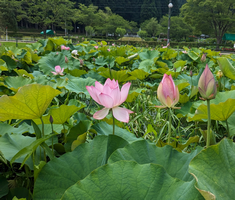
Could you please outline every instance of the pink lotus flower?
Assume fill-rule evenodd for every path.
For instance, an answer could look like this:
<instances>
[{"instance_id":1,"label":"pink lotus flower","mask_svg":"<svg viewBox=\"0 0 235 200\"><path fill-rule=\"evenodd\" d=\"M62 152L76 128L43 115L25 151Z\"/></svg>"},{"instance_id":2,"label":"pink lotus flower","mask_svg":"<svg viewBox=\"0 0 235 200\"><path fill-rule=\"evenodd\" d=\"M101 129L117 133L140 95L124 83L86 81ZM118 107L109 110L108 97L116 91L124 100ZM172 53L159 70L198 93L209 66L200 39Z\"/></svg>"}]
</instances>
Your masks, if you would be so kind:
<instances>
[{"instance_id":1,"label":"pink lotus flower","mask_svg":"<svg viewBox=\"0 0 235 200\"><path fill-rule=\"evenodd\" d=\"M113 115L117 120L128 123L129 121L129 114L133 112L125 108L117 107L120 105L127 99L128 94L131 83L127 83L122 86L121 90L120 92L118 81L112 80L112 81L108 78L105 83L104 85L100 84L97 80L95 83L95 87L93 86L86 86L86 88L91 96L95 101L101 105L105 107L101 110L96 112L93 116L93 118L100 120L104 118L108 113L111 108L112 110Z\"/></svg>"},{"instance_id":2,"label":"pink lotus flower","mask_svg":"<svg viewBox=\"0 0 235 200\"><path fill-rule=\"evenodd\" d=\"M108 49L106 50L110 52L110 49Z\"/></svg>"},{"instance_id":3,"label":"pink lotus flower","mask_svg":"<svg viewBox=\"0 0 235 200\"><path fill-rule=\"evenodd\" d=\"M94 46L94 48L98 49L98 46Z\"/></svg>"},{"instance_id":4,"label":"pink lotus flower","mask_svg":"<svg viewBox=\"0 0 235 200\"><path fill-rule=\"evenodd\" d=\"M61 46L61 50L70 50L70 47L67 47L63 45Z\"/></svg>"},{"instance_id":5,"label":"pink lotus flower","mask_svg":"<svg viewBox=\"0 0 235 200\"><path fill-rule=\"evenodd\" d=\"M162 104L164 106L156 106L154 107L162 108L166 108L166 107L170 108L179 109L178 107L173 107L178 103L179 99L179 93L177 85L176 87L175 85L171 75L164 74L163 78L158 87L157 92L158 98Z\"/></svg>"},{"instance_id":6,"label":"pink lotus flower","mask_svg":"<svg viewBox=\"0 0 235 200\"><path fill-rule=\"evenodd\" d=\"M182 51L182 53L187 54L189 53L186 51Z\"/></svg>"},{"instance_id":7,"label":"pink lotus flower","mask_svg":"<svg viewBox=\"0 0 235 200\"><path fill-rule=\"evenodd\" d=\"M114 42L112 45L113 46L115 46Z\"/></svg>"},{"instance_id":8,"label":"pink lotus flower","mask_svg":"<svg viewBox=\"0 0 235 200\"><path fill-rule=\"evenodd\" d=\"M207 64L206 67L203 72L199 79L198 84L199 93L200 93L202 97L201 99L205 100L209 100L215 98L217 91L217 89L215 79L213 75L208 66Z\"/></svg>"},{"instance_id":9,"label":"pink lotus flower","mask_svg":"<svg viewBox=\"0 0 235 200\"><path fill-rule=\"evenodd\" d=\"M51 73L53 73L55 75L65 75L63 74L64 68L62 68L62 70L60 66L55 66L55 72L51 71Z\"/></svg>"}]
</instances>

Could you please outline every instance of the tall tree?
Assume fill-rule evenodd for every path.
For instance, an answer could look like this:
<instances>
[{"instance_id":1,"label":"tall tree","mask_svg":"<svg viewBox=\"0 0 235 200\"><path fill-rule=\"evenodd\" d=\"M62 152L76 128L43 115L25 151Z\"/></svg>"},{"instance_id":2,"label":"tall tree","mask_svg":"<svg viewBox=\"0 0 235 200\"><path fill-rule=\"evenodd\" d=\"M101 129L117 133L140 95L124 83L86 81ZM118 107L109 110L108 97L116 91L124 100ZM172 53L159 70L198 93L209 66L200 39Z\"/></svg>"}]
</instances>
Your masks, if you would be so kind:
<instances>
[{"instance_id":1,"label":"tall tree","mask_svg":"<svg viewBox=\"0 0 235 200\"><path fill-rule=\"evenodd\" d=\"M27 11L29 21L34 24L38 24L43 30L45 35L46 35L46 29L49 27L53 29L55 25L60 26L65 29L72 28L70 29L74 28L70 26L69 27L70 19L73 15L73 4L71 1L67 0L30 0L30 5Z\"/></svg>"},{"instance_id":2,"label":"tall tree","mask_svg":"<svg viewBox=\"0 0 235 200\"><path fill-rule=\"evenodd\" d=\"M17 19L18 11L20 7L20 2L19 2L15 0L1 0L0 3L0 28L3 33L6 29L6 26L9 30L16 31L17 31Z\"/></svg>"},{"instance_id":3,"label":"tall tree","mask_svg":"<svg viewBox=\"0 0 235 200\"><path fill-rule=\"evenodd\" d=\"M181 9L181 13L187 23L194 25L197 29L202 31L205 33L211 33L213 32L217 40L217 50L218 48L220 43L221 43L223 35L230 29L234 26L235 20L235 1L233 0L187 0L187 3L183 5Z\"/></svg>"},{"instance_id":4,"label":"tall tree","mask_svg":"<svg viewBox=\"0 0 235 200\"><path fill-rule=\"evenodd\" d=\"M183 18L178 16L172 16L171 19L171 25L170 38L172 38L178 41L182 40L182 39L187 37L188 36L193 34L193 27L188 24L184 22ZM160 23L162 30L163 33L167 34L168 26L168 16L163 16L163 17L160 21Z\"/></svg>"}]
</instances>

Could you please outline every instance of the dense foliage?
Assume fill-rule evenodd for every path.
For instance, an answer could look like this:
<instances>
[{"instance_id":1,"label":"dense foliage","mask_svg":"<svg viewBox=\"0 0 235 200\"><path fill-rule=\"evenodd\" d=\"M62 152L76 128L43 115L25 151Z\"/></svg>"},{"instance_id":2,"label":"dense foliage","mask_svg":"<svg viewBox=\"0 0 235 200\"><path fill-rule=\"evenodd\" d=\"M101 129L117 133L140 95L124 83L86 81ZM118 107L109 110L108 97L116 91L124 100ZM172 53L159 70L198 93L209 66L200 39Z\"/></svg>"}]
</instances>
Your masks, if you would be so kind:
<instances>
[{"instance_id":1,"label":"dense foliage","mask_svg":"<svg viewBox=\"0 0 235 200\"><path fill-rule=\"evenodd\" d=\"M36 199L154 199L209 199L228 200L234 198L235 162L234 156L235 148L233 140L235 133L234 119L235 87L235 54L222 55L209 49L184 47L184 50L174 50L169 47L139 48L132 46L118 46L118 44L108 44L104 41L98 43L94 41L84 41L75 45L61 38L49 38L20 49L15 47L5 48L0 57L1 82L0 113L0 198L11 199L15 196L19 198ZM99 121L94 114L104 108L101 105L109 105L109 101L98 103L102 100L92 96L88 86L95 86L100 89L108 78L118 81L119 86L131 85L127 99L117 101L118 107L121 102L121 107L129 110L130 118L128 123L123 123L117 120L120 116L112 118L112 114L106 112L106 117ZM207 138L206 127L208 116L206 102L199 98L198 82L204 71L206 64L213 73L213 80L217 81L217 88L211 91L215 98L210 100L211 116L210 146L205 148ZM179 95L177 101L173 102L172 107L179 109L157 108L163 101L157 93L162 77L173 77ZM108 109L116 109L116 105L112 105ZM212 98L211 93L207 93L208 98Z\"/></svg>"}]
</instances>

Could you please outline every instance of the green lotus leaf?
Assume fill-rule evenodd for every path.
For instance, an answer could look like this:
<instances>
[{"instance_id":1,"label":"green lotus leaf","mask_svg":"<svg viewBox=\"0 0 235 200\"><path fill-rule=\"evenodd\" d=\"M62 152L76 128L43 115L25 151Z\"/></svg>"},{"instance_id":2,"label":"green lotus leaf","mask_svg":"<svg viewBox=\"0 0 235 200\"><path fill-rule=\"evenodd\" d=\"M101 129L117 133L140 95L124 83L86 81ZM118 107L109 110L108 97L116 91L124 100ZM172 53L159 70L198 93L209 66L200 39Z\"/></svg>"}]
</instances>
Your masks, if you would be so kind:
<instances>
[{"instance_id":1,"label":"green lotus leaf","mask_svg":"<svg viewBox=\"0 0 235 200\"><path fill-rule=\"evenodd\" d=\"M68 73L75 77L79 77L85 74L86 74L88 73L84 70L74 69L72 70L68 70Z\"/></svg>"},{"instance_id":2,"label":"green lotus leaf","mask_svg":"<svg viewBox=\"0 0 235 200\"><path fill-rule=\"evenodd\" d=\"M78 78L69 80L67 86L66 84L65 88L72 92L74 92L78 94L81 93L83 93L89 97L90 96L86 88L86 86L90 86L93 85L94 87L96 80L89 77L87 78Z\"/></svg>"},{"instance_id":3,"label":"green lotus leaf","mask_svg":"<svg viewBox=\"0 0 235 200\"><path fill-rule=\"evenodd\" d=\"M28 77L32 79L34 78L34 76L26 71L27 70L21 69L14 69L14 71L19 75L17 76Z\"/></svg>"},{"instance_id":4,"label":"green lotus leaf","mask_svg":"<svg viewBox=\"0 0 235 200\"><path fill-rule=\"evenodd\" d=\"M14 133L21 134L25 133L30 131L30 127L32 126L27 125L29 124L23 123L18 127L16 128L10 125L5 123L1 123L0 126L0 137L4 135L5 133L12 134Z\"/></svg>"},{"instance_id":5,"label":"green lotus leaf","mask_svg":"<svg viewBox=\"0 0 235 200\"><path fill-rule=\"evenodd\" d=\"M193 60L196 61L199 57L198 53L196 53L196 52L191 50L191 51L188 52L188 56Z\"/></svg>"},{"instance_id":6,"label":"green lotus leaf","mask_svg":"<svg viewBox=\"0 0 235 200\"><path fill-rule=\"evenodd\" d=\"M156 64L162 68L166 69L167 71L169 69L167 63L160 61L156 61Z\"/></svg>"},{"instance_id":7,"label":"green lotus leaf","mask_svg":"<svg viewBox=\"0 0 235 200\"><path fill-rule=\"evenodd\" d=\"M69 106L67 105L62 105L58 108L51 108L48 114L47 115L42 117L43 122L46 124L50 124L50 116L52 116L53 120L53 124L63 124L76 112L86 106L82 105L81 107L78 107L74 105ZM36 119L33 121L37 124L41 124L41 120L40 119Z\"/></svg>"},{"instance_id":8,"label":"green lotus leaf","mask_svg":"<svg viewBox=\"0 0 235 200\"><path fill-rule=\"evenodd\" d=\"M124 83L131 80L136 80L136 77L130 75L127 70L123 70L119 71L106 69L101 72L99 74L104 77L107 78L118 80L118 83Z\"/></svg>"},{"instance_id":9,"label":"green lotus leaf","mask_svg":"<svg viewBox=\"0 0 235 200\"><path fill-rule=\"evenodd\" d=\"M5 61L1 59L0 60L0 72L3 71L8 71L8 69Z\"/></svg>"},{"instance_id":10,"label":"green lotus leaf","mask_svg":"<svg viewBox=\"0 0 235 200\"><path fill-rule=\"evenodd\" d=\"M219 103L220 104L213 104L211 101L210 108L211 118L212 120L225 121L232 115L235 110L234 103L235 105L235 99L228 99L227 101ZM194 115L190 116L188 116L188 121L192 121L197 120L207 119L207 107L204 103L197 108L197 109Z\"/></svg>"},{"instance_id":11,"label":"green lotus leaf","mask_svg":"<svg viewBox=\"0 0 235 200\"><path fill-rule=\"evenodd\" d=\"M189 98L187 94L185 93L182 95L180 94L179 102L183 104L187 103L189 100Z\"/></svg>"},{"instance_id":12,"label":"green lotus leaf","mask_svg":"<svg viewBox=\"0 0 235 200\"><path fill-rule=\"evenodd\" d=\"M25 78L22 76L8 76L10 77L6 77L4 81L5 85L10 89L15 92L17 92L19 88L25 85L31 84L34 81L30 78Z\"/></svg>"},{"instance_id":13,"label":"green lotus leaf","mask_svg":"<svg viewBox=\"0 0 235 200\"><path fill-rule=\"evenodd\" d=\"M142 140L142 138L138 138L132 133L128 131L126 130L128 129L123 129L117 126L115 126L115 135L116 135L123 138L124 139L130 143L134 142L135 141ZM105 122L102 122L98 123L92 126L92 128L96 131L98 135L107 135L112 134L113 130L113 125L110 125Z\"/></svg>"},{"instance_id":14,"label":"green lotus leaf","mask_svg":"<svg viewBox=\"0 0 235 200\"><path fill-rule=\"evenodd\" d=\"M173 49L167 49L169 48L163 50L165 51L162 55L162 59L165 60L169 60L176 57L178 54L178 52L177 51Z\"/></svg>"},{"instance_id":15,"label":"green lotus leaf","mask_svg":"<svg viewBox=\"0 0 235 200\"><path fill-rule=\"evenodd\" d=\"M24 136L20 134L9 134L7 133L0 137L0 141L1 151L5 159L9 161L22 149L26 147L30 144L37 140L35 139L37 138L33 137ZM30 157L25 163L33 170L34 169L33 165L33 161ZM23 157L20 157L15 160L16 163L22 163L24 159ZM38 153L36 154L35 155L35 160L40 160L40 154Z\"/></svg>"},{"instance_id":16,"label":"green lotus leaf","mask_svg":"<svg viewBox=\"0 0 235 200\"><path fill-rule=\"evenodd\" d=\"M19 89L17 93L13 96L9 96L3 95L5 96L0 97L0 120L3 121L11 119L33 119L40 118L44 113L50 104L53 98L62 92L56 90L50 86L45 86L37 84L32 84L30 85L26 85Z\"/></svg>"},{"instance_id":17,"label":"green lotus leaf","mask_svg":"<svg viewBox=\"0 0 235 200\"><path fill-rule=\"evenodd\" d=\"M216 145L211 146L206 149L201 151L189 164L189 172L195 177L197 181L196 186L199 191L206 199L227 200L234 199L235 193L234 189L235 181L235 156L234 158L235 150L235 145L232 140L227 139L223 139L221 142Z\"/></svg>"},{"instance_id":18,"label":"green lotus leaf","mask_svg":"<svg viewBox=\"0 0 235 200\"><path fill-rule=\"evenodd\" d=\"M125 62L129 61L130 60L124 57L120 57L120 56L115 59L115 60L118 64L119 65L120 65Z\"/></svg>"},{"instance_id":19,"label":"green lotus leaf","mask_svg":"<svg viewBox=\"0 0 235 200\"><path fill-rule=\"evenodd\" d=\"M189 163L198 153L199 149L194 151L190 153L182 153L178 151L171 146L164 144L163 143L164 147L159 147L154 144L150 144L147 140L137 141L132 143L121 149L116 150L109 158L108 163L113 163L122 160L127 160L134 161L140 164L154 163L160 165L164 167L167 173L173 177L178 178L184 181L189 181L193 180L193 176L188 173L188 167ZM197 140L199 139L197 136ZM184 145L187 146L187 144Z\"/></svg>"},{"instance_id":20,"label":"green lotus leaf","mask_svg":"<svg viewBox=\"0 0 235 200\"><path fill-rule=\"evenodd\" d=\"M65 62L65 55L61 53L60 52L57 56L56 52L52 52L47 55L42 57L39 61L38 63L40 70L44 72L44 73L48 75L52 75L51 71L55 71L55 66L59 65L62 68L67 69L68 67L68 66Z\"/></svg>"},{"instance_id":21,"label":"green lotus leaf","mask_svg":"<svg viewBox=\"0 0 235 200\"><path fill-rule=\"evenodd\" d=\"M221 70L225 76L231 79L235 80L235 69L231 62L225 57L220 57L216 59L218 60L218 63L219 65Z\"/></svg>"},{"instance_id":22,"label":"green lotus leaf","mask_svg":"<svg viewBox=\"0 0 235 200\"><path fill-rule=\"evenodd\" d=\"M147 50L147 51L139 53L140 58L142 61L145 60L150 59L148 60L153 60L159 57L159 51L155 50L151 51L152 50Z\"/></svg>"},{"instance_id":23,"label":"green lotus leaf","mask_svg":"<svg viewBox=\"0 0 235 200\"><path fill-rule=\"evenodd\" d=\"M104 66L108 64L108 63L104 57L99 57L95 59L95 64L100 66Z\"/></svg>"},{"instance_id":24,"label":"green lotus leaf","mask_svg":"<svg viewBox=\"0 0 235 200\"><path fill-rule=\"evenodd\" d=\"M106 165L99 168L95 170L89 175L66 190L64 194L61 199L64 200L80 199L82 200L86 199L89 200L94 199L98 200L111 199L121 199L125 200L130 199L141 199L150 200L154 199L159 200L180 199L195 200L203 199L199 192L194 187L195 180L189 182L185 182L181 180L172 177L166 172L162 166L154 164L146 164L140 165L135 162L131 161L120 161L115 163Z\"/></svg>"},{"instance_id":25,"label":"green lotus leaf","mask_svg":"<svg viewBox=\"0 0 235 200\"><path fill-rule=\"evenodd\" d=\"M182 68L186 66L184 65L188 62L187 61L179 60L175 62L173 66L175 67L173 68L177 68L176 69L180 67Z\"/></svg>"},{"instance_id":26,"label":"green lotus leaf","mask_svg":"<svg viewBox=\"0 0 235 200\"><path fill-rule=\"evenodd\" d=\"M149 75L150 74L140 69L135 69L134 71L130 72L127 73L130 74L130 75L135 77L140 80L142 80L148 77Z\"/></svg>"},{"instance_id":27,"label":"green lotus leaf","mask_svg":"<svg viewBox=\"0 0 235 200\"><path fill-rule=\"evenodd\" d=\"M130 102L134 101L137 97L147 90L147 88L137 88L137 89L129 91L128 98L127 96L126 102Z\"/></svg>"},{"instance_id":28,"label":"green lotus leaf","mask_svg":"<svg viewBox=\"0 0 235 200\"><path fill-rule=\"evenodd\" d=\"M155 70L156 72L155 62L153 60L147 59L148 60L143 60L139 65L139 69L140 69L150 74Z\"/></svg>"},{"instance_id":29,"label":"green lotus leaf","mask_svg":"<svg viewBox=\"0 0 235 200\"><path fill-rule=\"evenodd\" d=\"M1 187L0 192L0 198L1 198L6 195L7 195L9 190L8 186L8 182L6 178L4 176L0 175L0 189Z\"/></svg>"},{"instance_id":30,"label":"green lotus leaf","mask_svg":"<svg viewBox=\"0 0 235 200\"><path fill-rule=\"evenodd\" d=\"M16 68L17 66L17 62L13 59L10 57L6 55L2 55L4 56L1 56L1 59L5 61L6 64L9 71L10 71Z\"/></svg>"},{"instance_id":31,"label":"green lotus leaf","mask_svg":"<svg viewBox=\"0 0 235 200\"><path fill-rule=\"evenodd\" d=\"M95 169L101 166L106 164L109 157L116 149L124 147L128 143L123 139L115 135L103 136L96 136L92 141L80 145L72 151L52 160L45 165L41 171L36 181L34 189L34 197L33 199L37 200L44 199L59 200L67 189L78 181L84 178L89 174Z\"/></svg>"}]
</instances>

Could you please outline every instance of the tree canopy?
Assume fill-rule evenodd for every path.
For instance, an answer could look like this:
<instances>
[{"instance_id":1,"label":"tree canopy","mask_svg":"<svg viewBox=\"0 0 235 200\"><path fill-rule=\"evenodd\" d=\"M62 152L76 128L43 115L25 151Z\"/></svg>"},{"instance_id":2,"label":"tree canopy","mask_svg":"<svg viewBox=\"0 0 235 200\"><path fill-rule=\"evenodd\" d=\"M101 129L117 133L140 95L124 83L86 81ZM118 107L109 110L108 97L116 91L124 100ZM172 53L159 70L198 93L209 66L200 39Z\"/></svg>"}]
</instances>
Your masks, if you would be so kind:
<instances>
[{"instance_id":1,"label":"tree canopy","mask_svg":"<svg viewBox=\"0 0 235 200\"><path fill-rule=\"evenodd\" d=\"M233 28L235 21L235 1L233 0L187 0L187 3L182 6L181 10L181 14L184 18L186 22L194 26L195 26L196 29L200 30L204 33L209 34L214 34L214 35L217 39L217 44L220 44L222 40L223 35L232 28Z\"/></svg>"}]
</instances>

